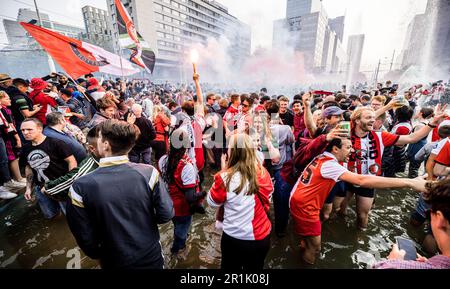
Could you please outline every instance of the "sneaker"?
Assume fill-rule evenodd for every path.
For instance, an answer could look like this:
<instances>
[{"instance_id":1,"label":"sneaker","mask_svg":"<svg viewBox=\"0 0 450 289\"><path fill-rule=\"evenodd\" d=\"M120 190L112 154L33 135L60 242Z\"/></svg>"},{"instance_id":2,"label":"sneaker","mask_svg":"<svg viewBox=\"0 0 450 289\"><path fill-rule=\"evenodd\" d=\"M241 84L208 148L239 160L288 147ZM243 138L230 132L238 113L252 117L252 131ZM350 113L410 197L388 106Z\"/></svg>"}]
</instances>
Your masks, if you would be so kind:
<instances>
[{"instance_id":1,"label":"sneaker","mask_svg":"<svg viewBox=\"0 0 450 289\"><path fill-rule=\"evenodd\" d=\"M20 180L16 182L22 183L26 185L27 181L26 178L23 178Z\"/></svg>"},{"instance_id":2,"label":"sneaker","mask_svg":"<svg viewBox=\"0 0 450 289\"><path fill-rule=\"evenodd\" d=\"M25 184L21 182L18 182L14 180L13 180L9 181L10 182L4 184L4 188L5 187L9 189L21 189L26 187L26 182Z\"/></svg>"},{"instance_id":3,"label":"sneaker","mask_svg":"<svg viewBox=\"0 0 450 289\"><path fill-rule=\"evenodd\" d=\"M0 199L5 199L3 200L12 199L18 196L18 195L7 190L5 187L1 186L0 187Z\"/></svg>"}]
</instances>

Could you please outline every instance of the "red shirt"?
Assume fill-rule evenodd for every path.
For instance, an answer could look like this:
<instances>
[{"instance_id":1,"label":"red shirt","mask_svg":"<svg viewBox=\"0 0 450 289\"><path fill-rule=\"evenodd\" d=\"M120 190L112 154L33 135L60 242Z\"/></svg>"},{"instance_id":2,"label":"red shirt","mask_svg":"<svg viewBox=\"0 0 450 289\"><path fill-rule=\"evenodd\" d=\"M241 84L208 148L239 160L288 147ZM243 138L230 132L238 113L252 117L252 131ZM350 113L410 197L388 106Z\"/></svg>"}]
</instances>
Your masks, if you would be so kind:
<instances>
[{"instance_id":1,"label":"red shirt","mask_svg":"<svg viewBox=\"0 0 450 289\"><path fill-rule=\"evenodd\" d=\"M170 196L172 200L175 212L175 216L187 216L191 215L189 203L187 201L184 192L184 190L192 188L198 188L198 173L193 162L189 157L190 156L185 155L179 162L174 172L174 181L168 185L169 189ZM164 168L168 159L166 154L160 159L159 163L159 167Z\"/></svg>"},{"instance_id":2,"label":"red shirt","mask_svg":"<svg viewBox=\"0 0 450 289\"><path fill-rule=\"evenodd\" d=\"M56 100L40 91L35 90L30 93L30 98L33 102L34 105L39 104L41 104L42 107L41 107L40 111L35 114L34 117L38 119L45 125L46 125L46 117L48 109L48 106L55 107L57 106Z\"/></svg>"},{"instance_id":3,"label":"red shirt","mask_svg":"<svg viewBox=\"0 0 450 289\"><path fill-rule=\"evenodd\" d=\"M294 114L294 134L295 140L297 140L300 133L302 133L306 128L306 126L304 120L304 112L303 112L299 114Z\"/></svg>"},{"instance_id":4,"label":"red shirt","mask_svg":"<svg viewBox=\"0 0 450 289\"><path fill-rule=\"evenodd\" d=\"M306 167L294 188L291 195L290 202L290 210L293 218L305 221L316 221L320 220L320 212L329 194L335 185L341 175L348 171L340 164L332 154L325 152L325 153L317 157Z\"/></svg>"},{"instance_id":5,"label":"red shirt","mask_svg":"<svg viewBox=\"0 0 450 289\"><path fill-rule=\"evenodd\" d=\"M161 141L159 142L166 141L167 141L166 137L166 133L165 128L166 127L171 123L170 119L163 113L159 113L156 117L154 123L156 134L155 142L156 141Z\"/></svg>"},{"instance_id":6,"label":"red shirt","mask_svg":"<svg viewBox=\"0 0 450 289\"><path fill-rule=\"evenodd\" d=\"M239 113L239 110L236 108L232 106L230 106L227 110L223 118L224 125L225 125L232 131L237 128L237 123L238 119L237 117Z\"/></svg>"},{"instance_id":7,"label":"red shirt","mask_svg":"<svg viewBox=\"0 0 450 289\"><path fill-rule=\"evenodd\" d=\"M256 113L257 112L264 112L265 110L265 109L264 105L260 104L254 109Z\"/></svg>"},{"instance_id":8,"label":"red shirt","mask_svg":"<svg viewBox=\"0 0 450 289\"><path fill-rule=\"evenodd\" d=\"M450 142L447 141L437 155L435 159L435 162L445 166L450 166Z\"/></svg>"}]
</instances>

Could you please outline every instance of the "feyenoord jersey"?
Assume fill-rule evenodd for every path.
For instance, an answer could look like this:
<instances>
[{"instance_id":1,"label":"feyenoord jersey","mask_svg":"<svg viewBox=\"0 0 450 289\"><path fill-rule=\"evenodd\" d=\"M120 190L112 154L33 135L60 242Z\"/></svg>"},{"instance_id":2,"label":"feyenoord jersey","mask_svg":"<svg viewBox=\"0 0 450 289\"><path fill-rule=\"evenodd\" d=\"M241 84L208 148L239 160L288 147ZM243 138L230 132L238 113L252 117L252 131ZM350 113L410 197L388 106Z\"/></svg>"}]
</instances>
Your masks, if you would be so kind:
<instances>
[{"instance_id":1,"label":"feyenoord jersey","mask_svg":"<svg viewBox=\"0 0 450 289\"><path fill-rule=\"evenodd\" d=\"M443 147L440 150L435 159L435 162L442 165L446 166L450 166L450 143L448 140L449 140L448 137L446 142L445 140Z\"/></svg>"},{"instance_id":2,"label":"feyenoord jersey","mask_svg":"<svg viewBox=\"0 0 450 289\"><path fill-rule=\"evenodd\" d=\"M395 145L400 136L385 132L380 132L371 131L363 138L357 137L353 132L352 137L352 143L354 151L350 156L350 159L348 163L348 169L352 172L364 175L376 175L380 176L382 173L381 166L382 168L382 162L383 152L385 148Z\"/></svg>"},{"instance_id":3,"label":"feyenoord jersey","mask_svg":"<svg viewBox=\"0 0 450 289\"><path fill-rule=\"evenodd\" d=\"M325 152L325 153L315 158L305 169L291 192L290 201L289 200L291 214L296 219L311 221L320 220L320 211L324 204L326 199L340 177L348 170L340 164L331 153Z\"/></svg>"}]
</instances>

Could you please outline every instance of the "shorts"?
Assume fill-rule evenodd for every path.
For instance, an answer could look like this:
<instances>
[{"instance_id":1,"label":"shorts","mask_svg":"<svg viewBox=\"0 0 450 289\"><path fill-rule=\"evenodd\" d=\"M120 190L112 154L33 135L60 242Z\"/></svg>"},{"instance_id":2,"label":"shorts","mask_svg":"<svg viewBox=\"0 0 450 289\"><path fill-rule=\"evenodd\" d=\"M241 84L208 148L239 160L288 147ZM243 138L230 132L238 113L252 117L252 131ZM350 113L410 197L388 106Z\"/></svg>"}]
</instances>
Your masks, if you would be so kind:
<instances>
[{"instance_id":1,"label":"shorts","mask_svg":"<svg viewBox=\"0 0 450 289\"><path fill-rule=\"evenodd\" d=\"M342 182L337 182L326 199L325 204L329 204L333 203L335 196L342 197L346 197L346 193L347 185L346 183L341 181Z\"/></svg>"},{"instance_id":2,"label":"shorts","mask_svg":"<svg viewBox=\"0 0 450 289\"><path fill-rule=\"evenodd\" d=\"M13 141L9 140L5 140L5 145L7 153L7 157L9 162L13 161L19 158L20 154L20 149L18 149L13 145Z\"/></svg>"},{"instance_id":3,"label":"shorts","mask_svg":"<svg viewBox=\"0 0 450 289\"><path fill-rule=\"evenodd\" d=\"M314 221L307 221L300 219L296 218L292 215L294 222L294 228L297 235L304 237L312 237L321 236L321 228L322 230L321 222L320 220Z\"/></svg>"},{"instance_id":4,"label":"shorts","mask_svg":"<svg viewBox=\"0 0 450 289\"><path fill-rule=\"evenodd\" d=\"M355 187L354 185L350 184L348 184L348 191L349 191L361 197L371 198L373 199L375 195L375 189L371 189L360 187Z\"/></svg>"}]
</instances>

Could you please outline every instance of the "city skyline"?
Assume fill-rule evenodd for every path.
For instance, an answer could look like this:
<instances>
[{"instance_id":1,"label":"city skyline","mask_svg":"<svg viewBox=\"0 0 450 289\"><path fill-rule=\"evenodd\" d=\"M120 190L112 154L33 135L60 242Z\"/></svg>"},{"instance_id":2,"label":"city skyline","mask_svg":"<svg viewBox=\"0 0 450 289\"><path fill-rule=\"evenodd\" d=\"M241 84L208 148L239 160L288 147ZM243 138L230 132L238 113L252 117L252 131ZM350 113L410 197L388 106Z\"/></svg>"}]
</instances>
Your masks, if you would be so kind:
<instances>
[{"instance_id":1,"label":"city skyline","mask_svg":"<svg viewBox=\"0 0 450 289\"><path fill-rule=\"evenodd\" d=\"M390 62L394 49L399 54L402 48L408 25L414 16L425 11L427 0L400 0L392 3L387 0L373 1L363 0L343 0L337 1L323 0L323 4L330 18L346 15L345 31L343 45L347 47L348 36L354 34L366 34L366 43L362 59L361 70L367 69L377 63L380 58L382 62ZM243 3L238 0L219 0L218 2L228 7L229 13L245 23L250 25L252 30L252 53L257 47L272 48L272 42L273 20L284 18L286 14L286 0L247 0ZM51 19L58 22L84 28L83 18L81 8L87 4L101 9L107 9L106 0L68 0L61 3L55 3L50 0L37 0L40 9L45 13L49 14ZM2 12L0 18L5 19L15 19L19 8L34 8L33 1L27 0L6 0L1 3ZM1 24L0 35L0 45L5 45L6 37L4 29Z\"/></svg>"}]
</instances>

